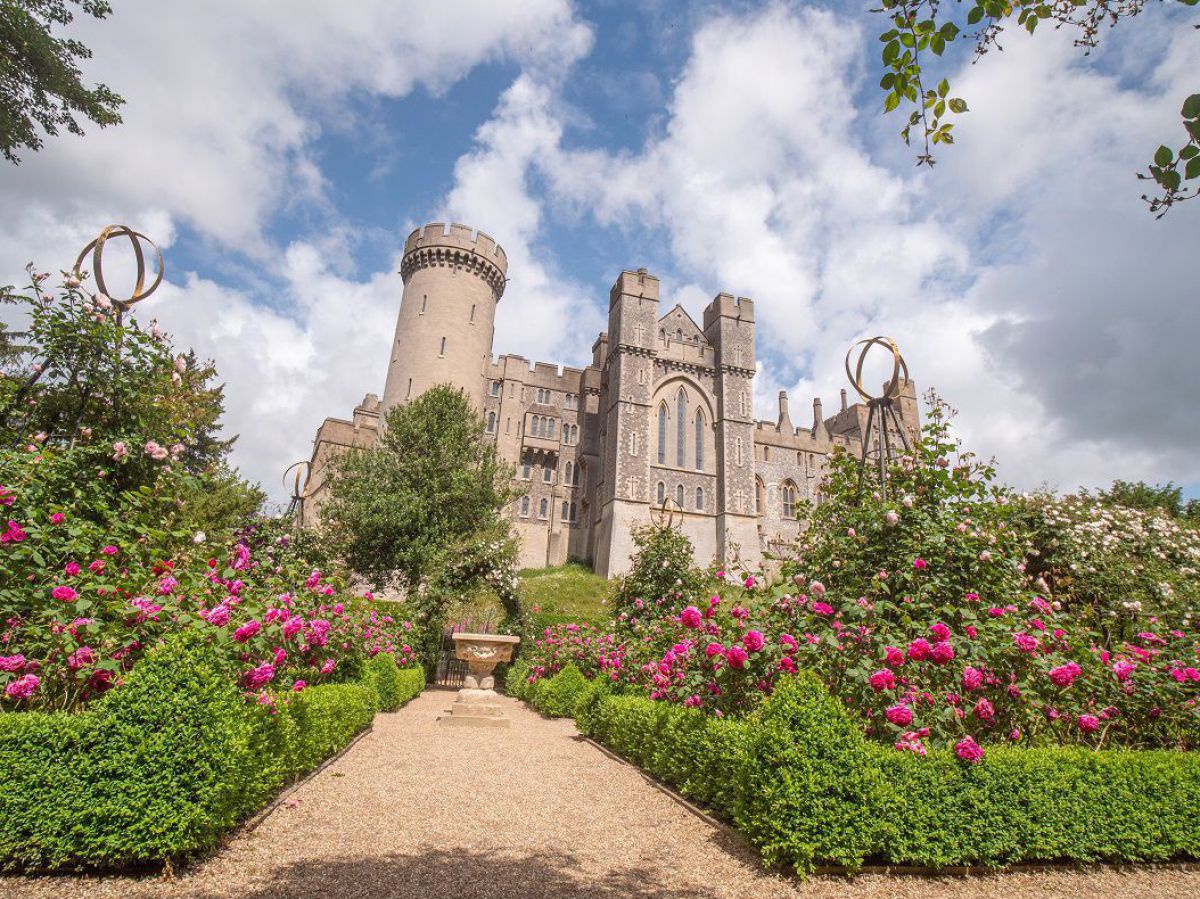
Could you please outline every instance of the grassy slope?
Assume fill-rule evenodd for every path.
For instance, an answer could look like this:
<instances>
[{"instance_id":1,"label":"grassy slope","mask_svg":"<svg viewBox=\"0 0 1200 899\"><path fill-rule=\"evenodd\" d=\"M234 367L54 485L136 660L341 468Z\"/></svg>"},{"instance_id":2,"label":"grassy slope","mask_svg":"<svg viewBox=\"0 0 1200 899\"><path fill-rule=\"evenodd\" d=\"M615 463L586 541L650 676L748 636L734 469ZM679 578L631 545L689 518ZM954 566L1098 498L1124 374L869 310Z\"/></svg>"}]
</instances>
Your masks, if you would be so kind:
<instances>
[{"instance_id":1,"label":"grassy slope","mask_svg":"<svg viewBox=\"0 0 1200 899\"><path fill-rule=\"evenodd\" d=\"M520 572L522 599L528 609L536 607L535 617L540 626L561 622L603 621L611 615L611 599L617 583L594 574L587 565L572 562L562 566L540 569L525 569Z\"/></svg>"}]
</instances>

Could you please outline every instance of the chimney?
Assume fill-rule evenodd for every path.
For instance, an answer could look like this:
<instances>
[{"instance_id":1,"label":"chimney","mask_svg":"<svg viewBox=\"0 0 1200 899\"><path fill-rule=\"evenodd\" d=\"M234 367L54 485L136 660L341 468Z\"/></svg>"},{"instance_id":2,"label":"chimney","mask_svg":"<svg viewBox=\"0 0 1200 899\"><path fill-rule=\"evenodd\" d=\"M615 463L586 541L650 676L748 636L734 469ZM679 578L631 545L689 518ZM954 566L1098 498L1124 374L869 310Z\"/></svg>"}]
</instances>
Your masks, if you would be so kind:
<instances>
[{"instance_id":1,"label":"chimney","mask_svg":"<svg viewBox=\"0 0 1200 899\"><path fill-rule=\"evenodd\" d=\"M842 388L840 392L841 400L841 411L845 412L847 409L847 392L845 388Z\"/></svg>"},{"instance_id":2,"label":"chimney","mask_svg":"<svg viewBox=\"0 0 1200 899\"><path fill-rule=\"evenodd\" d=\"M822 401L820 398L814 398L813 403L813 416L812 437L818 438L823 436L827 438L828 434L824 423Z\"/></svg>"},{"instance_id":3,"label":"chimney","mask_svg":"<svg viewBox=\"0 0 1200 899\"><path fill-rule=\"evenodd\" d=\"M787 392L781 390L778 395L779 411L777 430L782 433L792 433L792 428L789 412L789 402Z\"/></svg>"}]
</instances>

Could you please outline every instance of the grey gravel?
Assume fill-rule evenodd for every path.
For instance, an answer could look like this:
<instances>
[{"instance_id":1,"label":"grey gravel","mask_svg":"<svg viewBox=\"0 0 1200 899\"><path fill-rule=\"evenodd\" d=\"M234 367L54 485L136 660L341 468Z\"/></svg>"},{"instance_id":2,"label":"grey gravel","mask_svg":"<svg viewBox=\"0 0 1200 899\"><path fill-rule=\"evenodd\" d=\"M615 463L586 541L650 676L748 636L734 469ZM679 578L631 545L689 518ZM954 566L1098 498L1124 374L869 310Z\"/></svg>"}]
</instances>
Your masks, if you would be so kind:
<instances>
[{"instance_id":1,"label":"grey gravel","mask_svg":"<svg viewBox=\"0 0 1200 899\"><path fill-rule=\"evenodd\" d=\"M374 730L332 765L294 792L252 832L238 834L225 849L166 880L159 877L0 877L0 895L6 899L184 897L400 899L404 897L646 899L794 897L880 899L975 897L1091 899L1137 897L1200 897L1200 870L1178 866L1016 873L982 877L936 878L905 876L818 877L802 883L765 871L757 857L726 830L698 818L628 765L611 758L578 737L572 722L546 720L513 700L503 699L514 724L510 730L443 729L435 721L453 699L453 693L430 690L400 711L376 717Z\"/></svg>"}]
</instances>

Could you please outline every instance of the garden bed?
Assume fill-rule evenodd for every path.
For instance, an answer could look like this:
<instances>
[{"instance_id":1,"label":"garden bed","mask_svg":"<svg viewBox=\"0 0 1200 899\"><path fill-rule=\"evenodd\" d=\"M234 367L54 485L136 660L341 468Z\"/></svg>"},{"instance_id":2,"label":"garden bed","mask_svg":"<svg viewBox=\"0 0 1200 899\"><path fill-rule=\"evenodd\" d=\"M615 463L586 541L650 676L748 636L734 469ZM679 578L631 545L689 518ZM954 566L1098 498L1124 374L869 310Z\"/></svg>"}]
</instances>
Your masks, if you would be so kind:
<instances>
[{"instance_id":1,"label":"garden bed","mask_svg":"<svg viewBox=\"0 0 1200 899\"><path fill-rule=\"evenodd\" d=\"M422 691L425 677L420 669L399 669L391 655L381 653L366 663L359 681L313 686L299 693L276 697L272 704L248 702L231 674L228 654L193 631L174 634L132 669L126 683L80 713L11 711L0 716L0 835L0 869L34 871L135 866L186 857L214 846L223 834L260 807L287 784L315 768L368 726L377 711L394 709Z\"/></svg>"},{"instance_id":2,"label":"garden bed","mask_svg":"<svg viewBox=\"0 0 1200 899\"><path fill-rule=\"evenodd\" d=\"M868 865L906 866L939 871L1001 867L1019 863L1154 862L1200 858L1200 756L1192 752L996 747L981 763L969 764L947 750L931 750L925 757L869 743L844 708L814 679L802 675L785 684L750 717L722 719L676 705L610 692L602 682L584 680L571 668L531 685L523 678L521 666L514 666L508 688L546 714L572 714L583 732L735 826L772 863L790 866L803 873L830 868L856 870Z\"/></svg>"}]
</instances>

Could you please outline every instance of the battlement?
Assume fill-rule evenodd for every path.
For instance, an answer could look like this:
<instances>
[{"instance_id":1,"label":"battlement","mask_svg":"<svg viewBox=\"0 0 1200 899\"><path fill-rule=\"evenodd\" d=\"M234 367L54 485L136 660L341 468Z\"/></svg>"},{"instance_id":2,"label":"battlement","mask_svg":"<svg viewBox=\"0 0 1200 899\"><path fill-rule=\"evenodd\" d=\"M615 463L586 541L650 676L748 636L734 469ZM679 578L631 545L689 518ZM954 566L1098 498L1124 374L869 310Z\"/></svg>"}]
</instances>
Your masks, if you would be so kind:
<instances>
[{"instance_id":1,"label":"battlement","mask_svg":"<svg viewBox=\"0 0 1200 899\"><path fill-rule=\"evenodd\" d=\"M497 300L502 296L506 285L507 258L503 249L492 237L481 231L477 231L466 225L456 223L449 225L434 222L413 231L406 240L400 273L406 284L416 269L449 267L473 272L492 286Z\"/></svg>"},{"instance_id":2,"label":"battlement","mask_svg":"<svg viewBox=\"0 0 1200 899\"><path fill-rule=\"evenodd\" d=\"M610 291L610 306L615 303L620 296L624 295L644 297L655 301L659 301L659 280L656 276L649 274L645 268L640 268L636 271L622 271Z\"/></svg>"},{"instance_id":3,"label":"battlement","mask_svg":"<svg viewBox=\"0 0 1200 899\"><path fill-rule=\"evenodd\" d=\"M706 332L720 317L734 318L749 323L754 323L754 304L751 299L744 297L735 298L732 294L722 293L716 296L704 310L703 319L703 325Z\"/></svg>"},{"instance_id":4,"label":"battlement","mask_svg":"<svg viewBox=\"0 0 1200 899\"><path fill-rule=\"evenodd\" d=\"M484 372L487 380L513 381L537 388L546 388L567 393L579 393L586 373L591 370L540 362L531 362L525 357L513 354L507 354L490 358Z\"/></svg>"}]
</instances>

